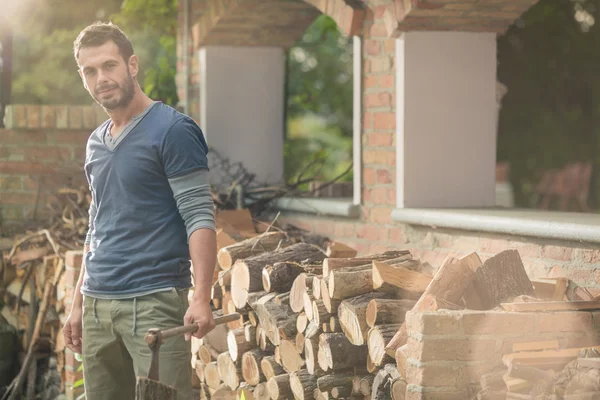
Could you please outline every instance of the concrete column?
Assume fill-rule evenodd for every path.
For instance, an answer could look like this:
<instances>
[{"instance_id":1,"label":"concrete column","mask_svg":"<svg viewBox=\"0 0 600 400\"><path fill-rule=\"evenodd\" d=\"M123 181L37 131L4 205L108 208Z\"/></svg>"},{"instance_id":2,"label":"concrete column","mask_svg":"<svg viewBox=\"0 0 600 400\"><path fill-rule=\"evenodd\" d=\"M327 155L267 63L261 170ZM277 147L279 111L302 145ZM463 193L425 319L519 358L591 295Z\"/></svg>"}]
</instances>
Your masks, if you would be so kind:
<instances>
[{"instance_id":1,"label":"concrete column","mask_svg":"<svg viewBox=\"0 0 600 400\"><path fill-rule=\"evenodd\" d=\"M284 165L283 159L284 97L284 54L282 48L268 47L244 47L213 46L200 48L200 123L205 133L208 145L232 162L240 162L251 173L256 174L256 182L277 183L282 182ZM219 184L222 171L212 169L210 174L212 183Z\"/></svg>"},{"instance_id":2,"label":"concrete column","mask_svg":"<svg viewBox=\"0 0 600 400\"><path fill-rule=\"evenodd\" d=\"M437 207L480 207L493 206L495 202L496 122L496 33L435 32L406 32L396 40L396 106L397 208Z\"/></svg>"}]
</instances>

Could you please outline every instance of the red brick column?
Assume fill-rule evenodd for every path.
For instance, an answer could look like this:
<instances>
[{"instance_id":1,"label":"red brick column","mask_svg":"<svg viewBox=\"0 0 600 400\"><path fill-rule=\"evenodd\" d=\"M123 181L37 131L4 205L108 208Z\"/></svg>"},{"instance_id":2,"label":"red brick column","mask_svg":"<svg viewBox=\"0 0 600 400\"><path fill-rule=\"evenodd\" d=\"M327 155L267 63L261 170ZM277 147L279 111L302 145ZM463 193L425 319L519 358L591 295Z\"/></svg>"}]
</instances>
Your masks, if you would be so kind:
<instances>
[{"instance_id":1,"label":"red brick column","mask_svg":"<svg viewBox=\"0 0 600 400\"><path fill-rule=\"evenodd\" d=\"M65 257L65 278L66 286L64 304L65 302L65 312L67 316L70 312L76 285L79 277L83 255L83 251L67 251ZM84 392L83 387L73 388L73 385L79 380L83 378L82 372L78 370L81 364L75 357L75 354L67 348L65 348L65 392L68 399L71 400L75 399Z\"/></svg>"}]
</instances>

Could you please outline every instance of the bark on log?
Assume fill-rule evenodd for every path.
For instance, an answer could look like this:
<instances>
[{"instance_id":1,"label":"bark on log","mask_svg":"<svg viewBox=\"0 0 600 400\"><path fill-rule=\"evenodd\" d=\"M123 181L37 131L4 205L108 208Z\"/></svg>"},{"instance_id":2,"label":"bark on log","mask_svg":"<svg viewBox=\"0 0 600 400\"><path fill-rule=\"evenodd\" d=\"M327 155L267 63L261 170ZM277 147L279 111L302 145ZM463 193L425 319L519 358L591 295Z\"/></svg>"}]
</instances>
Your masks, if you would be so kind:
<instances>
[{"instance_id":1,"label":"bark on log","mask_svg":"<svg viewBox=\"0 0 600 400\"><path fill-rule=\"evenodd\" d=\"M372 328L377 325L394 324L401 324L405 319L406 312L412 310L416 303L416 301L407 299L373 299L368 304L366 312L366 322L369 327Z\"/></svg>"},{"instance_id":2,"label":"bark on log","mask_svg":"<svg viewBox=\"0 0 600 400\"><path fill-rule=\"evenodd\" d=\"M327 257L332 258L349 258L356 257L357 253L357 250L345 244L340 242L334 241L328 245L326 252Z\"/></svg>"},{"instance_id":3,"label":"bark on log","mask_svg":"<svg viewBox=\"0 0 600 400\"><path fill-rule=\"evenodd\" d=\"M295 343L291 341L287 340L282 340L279 347L280 351L282 365L285 371L289 373L294 372L300 370L304 366L305 362L296 350Z\"/></svg>"},{"instance_id":4,"label":"bark on log","mask_svg":"<svg viewBox=\"0 0 600 400\"><path fill-rule=\"evenodd\" d=\"M473 282L473 286L481 302L481 308L485 310L491 309L499 305L503 302L510 302L513 298L521 295L534 296L534 288L526 272L520 256L517 250L511 249L497 254L484 262L482 266L476 269L476 275Z\"/></svg>"},{"instance_id":5,"label":"bark on log","mask_svg":"<svg viewBox=\"0 0 600 400\"><path fill-rule=\"evenodd\" d=\"M366 345L360 346L353 345L343 333L324 333L319 336L319 351L317 356L319 365L323 371L338 370L360 366L361 367L365 365L368 354L368 350Z\"/></svg>"},{"instance_id":6,"label":"bark on log","mask_svg":"<svg viewBox=\"0 0 600 400\"><path fill-rule=\"evenodd\" d=\"M402 257L406 257L407 260L412 258L409 251L403 250L401 251L388 251L363 257L333 258L326 258L323 262L323 276L329 276L331 271L342 268L356 266L367 265L371 265L373 260L380 261L395 259Z\"/></svg>"},{"instance_id":7,"label":"bark on log","mask_svg":"<svg viewBox=\"0 0 600 400\"><path fill-rule=\"evenodd\" d=\"M330 316L329 325L330 327L329 332L332 333L342 332L341 325L340 325L338 317L335 315Z\"/></svg>"},{"instance_id":8,"label":"bark on log","mask_svg":"<svg viewBox=\"0 0 600 400\"><path fill-rule=\"evenodd\" d=\"M392 265L385 262L372 261L372 276L373 288L392 293L399 298L410 299L417 300L424 292L431 281L432 277L405 267Z\"/></svg>"},{"instance_id":9,"label":"bark on log","mask_svg":"<svg viewBox=\"0 0 600 400\"><path fill-rule=\"evenodd\" d=\"M290 384L290 378L288 374L282 374L269 378L267 385L268 392L271 399L276 400L285 400L292 399L293 395Z\"/></svg>"},{"instance_id":10,"label":"bark on log","mask_svg":"<svg viewBox=\"0 0 600 400\"><path fill-rule=\"evenodd\" d=\"M299 313L304 309L304 294L312 287L312 283L313 275L306 273L302 273L298 275L294 281L290 290L290 306L293 311Z\"/></svg>"},{"instance_id":11,"label":"bark on log","mask_svg":"<svg viewBox=\"0 0 600 400\"><path fill-rule=\"evenodd\" d=\"M267 266L262 272L262 281L263 289L267 292L288 292L291 288L294 280L300 273L304 272L304 268L298 263L292 262L280 262Z\"/></svg>"},{"instance_id":12,"label":"bark on log","mask_svg":"<svg viewBox=\"0 0 600 400\"><path fill-rule=\"evenodd\" d=\"M311 321L307 327L304 334L305 338L306 339L310 339L320 334L321 332L321 328L313 321Z\"/></svg>"},{"instance_id":13,"label":"bark on log","mask_svg":"<svg viewBox=\"0 0 600 400\"><path fill-rule=\"evenodd\" d=\"M331 374L321 376L317 380L317 387L320 391L324 392L328 392L337 387L351 387L354 374L351 372L345 371L347 372L335 372Z\"/></svg>"},{"instance_id":14,"label":"bark on log","mask_svg":"<svg viewBox=\"0 0 600 400\"><path fill-rule=\"evenodd\" d=\"M389 363L395 360L384 351L387 344L399 329L402 324L389 324L387 325L377 325L370 329L368 333L368 341L367 339L369 354L370 358L375 365L378 366Z\"/></svg>"},{"instance_id":15,"label":"bark on log","mask_svg":"<svg viewBox=\"0 0 600 400\"><path fill-rule=\"evenodd\" d=\"M390 393L393 381L401 378L398 372L393 364L386 364L376 375L373 381L371 395L371 399L377 400L381 400L389 398L389 393Z\"/></svg>"},{"instance_id":16,"label":"bark on log","mask_svg":"<svg viewBox=\"0 0 600 400\"><path fill-rule=\"evenodd\" d=\"M339 320L342 330L346 335L351 343L357 346L366 344L366 335L369 328L366 322L366 312L369 302L374 299L379 299L388 298L390 295L386 293L371 292L344 300L339 306L338 315Z\"/></svg>"},{"instance_id":17,"label":"bark on log","mask_svg":"<svg viewBox=\"0 0 600 400\"><path fill-rule=\"evenodd\" d=\"M263 357L260 362L260 366L262 373L267 381L272 377L285 373L283 367L275 361L275 357L271 355Z\"/></svg>"},{"instance_id":18,"label":"bark on log","mask_svg":"<svg viewBox=\"0 0 600 400\"><path fill-rule=\"evenodd\" d=\"M444 263L437 272L433 279L413 309L416 311L435 311L430 309L431 305L426 302L428 296L444 301L456 304L459 302L466 290L471 284L475 278L476 271L482 264L479 257L476 253L472 253L456 261ZM396 349L406 343L408 338L405 322L388 344L385 351L394 358Z\"/></svg>"},{"instance_id":19,"label":"bark on log","mask_svg":"<svg viewBox=\"0 0 600 400\"><path fill-rule=\"evenodd\" d=\"M316 324L320 326L324 323L329 323L329 319L333 314L329 313L326 308L322 300L318 299L312 302L312 309L313 319Z\"/></svg>"},{"instance_id":20,"label":"bark on log","mask_svg":"<svg viewBox=\"0 0 600 400\"><path fill-rule=\"evenodd\" d=\"M136 381L135 400L177 400L177 390L174 388L154 380L143 377L137 377Z\"/></svg>"},{"instance_id":21,"label":"bark on log","mask_svg":"<svg viewBox=\"0 0 600 400\"><path fill-rule=\"evenodd\" d=\"M256 346L258 342L256 339L257 336L256 331L256 327L251 325L252 324L248 323L244 326L244 336L246 341L250 343L254 346Z\"/></svg>"},{"instance_id":22,"label":"bark on log","mask_svg":"<svg viewBox=\"0 0 600 400\"><path fill-rule=\"evenodd\" d=\"M255 304L255 310L258 316L262 328L265 332L267 338L275 345L279 345L282 338L286 339L293 338L297 332L296 325L297 314L293 313L288 305L276 304L272 301L267 301L263 303L260 301Z\"/></svg>"},{"instance_id":23,"label":"bark on log","mask_svg":"<svg viewBox=\"0 0 600 400\"><path fill-rule=\"evenodd\" d=\"M372 269L366 268L367 269L355 270L340 269L330 272L328 283L329 287L329 295L331 299L341 300L371 292L373 292Z\"/></svg>"},{"instance_id":24,"label":"bark on log","mask_svg":"<svg viewBox=\"0 0 600 400\"><path fill-rule=\"evenodd\" d=\"M285 232L273 231L275 232L269 232L223 247L218 251L217 260L221 269L226 270L230 269L238 259L244 259L250 257L273 251L278 248L287 247L293 243L286 238Z\"/></svg>"},{"instance_id":25,"label":"bark on log","mask_svg":"<svg viewBox=\"0 0 600 400\"><path fill-rule=\"evenodd\" d=\"M317 377L313 375L309 374L307 370L304 369L290 374L290 383L291 389L295 399L301 400L308 399L312 399L315 389L317 389Z\"/></svg>"},{"instance_id":26,"label":"bark on log","mask_svg":"<svg viewBox=\"0 0 600 400\"><path fill-rule=\"evenodd\" d=\"M244 259L236 261L232 268L232 279L231 286L232 298L237 308L243 308L248 300L248 293L262 291L262 272L265 267L269 265L273 265L278 262L311 262L313 263L321 261L326 257L324 253L319 247L303 243L297 243L287 247Z\"/></svg>"},{"instance_id":27,"label":"bark on log","mask_svg":"<svg viewBox=\"0 0 600 400\"><path fill-rule=\"evenodd\" d=\"M351 388L347 386L342 386L344 387L335 387L331 389L330 393L332 398L335 399L339 399L343 398L346 399L350 399L363 400L363 397L352 393L352 392Z\"/></svg>"},{"instance_id":28,"label":"bark on log","mask_svg":"<svg viewBox=\"0 0 600 400\"><path fill-rule=\"evenodd\" d=\"M266 379L260 368L260 363L265 354L259 349L255 349L245 352L242 357L242 375L245 381L250 385L255 386L261 382L265 381Z\"/></svg>"}]
</instances>

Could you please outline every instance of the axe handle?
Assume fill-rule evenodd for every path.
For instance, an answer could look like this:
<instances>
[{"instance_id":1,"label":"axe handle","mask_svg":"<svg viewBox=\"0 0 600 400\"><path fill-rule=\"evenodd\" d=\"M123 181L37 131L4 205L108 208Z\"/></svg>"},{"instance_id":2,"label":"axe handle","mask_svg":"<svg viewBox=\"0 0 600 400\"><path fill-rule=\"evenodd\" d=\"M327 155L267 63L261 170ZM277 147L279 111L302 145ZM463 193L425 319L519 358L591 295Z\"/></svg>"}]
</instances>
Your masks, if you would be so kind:
<instances>
[{"instance_id":1,"label":"axe handle","mask_svg":"<svg viewBox=\"0 0 600 400\"><path fill-rule=\"evenodd\" d=\"M191 324L182 326L165 330L161 332L162 339L164 339L186 333L191 333L195 332L198 328L198 324ZM222 316L216 317L214 319L215 326L218 325L239 320L241 316L239 313L233 313Z\"/></svg>"}]
</instances>

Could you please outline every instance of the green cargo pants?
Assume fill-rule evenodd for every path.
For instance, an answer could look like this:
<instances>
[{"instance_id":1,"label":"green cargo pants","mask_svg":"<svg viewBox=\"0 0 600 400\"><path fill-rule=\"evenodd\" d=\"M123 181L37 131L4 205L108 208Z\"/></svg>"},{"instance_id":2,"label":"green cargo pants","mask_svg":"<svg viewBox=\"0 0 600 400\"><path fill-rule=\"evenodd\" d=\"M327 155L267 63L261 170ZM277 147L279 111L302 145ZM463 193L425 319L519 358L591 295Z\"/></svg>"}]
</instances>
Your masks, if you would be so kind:
<instances>
[{"instance_id":1,"label":"green cargo pants","mask_svg":"<svg viewBox=\"0 0 600 400\"><path fill-rule=\"evenodd\" d=\"M151 352L144 339L149 328L167 329L183 325L184 315L188 307L187 290L179 292L173 289L167 292L161 292L139 297L135 299L115 300L96 299L84 296L83 309L82 353L85 388L87 400L135 400L136 376L147 376L151 358ZM166 339L160 348L159 367L159 381L178 389L178 400L192 400L191 361L190 342L186 342L183 335Z\"/></svg>"}]
</instances>

